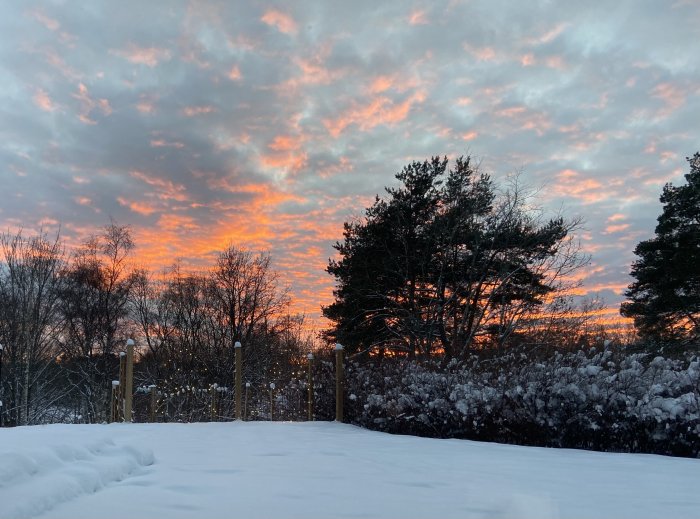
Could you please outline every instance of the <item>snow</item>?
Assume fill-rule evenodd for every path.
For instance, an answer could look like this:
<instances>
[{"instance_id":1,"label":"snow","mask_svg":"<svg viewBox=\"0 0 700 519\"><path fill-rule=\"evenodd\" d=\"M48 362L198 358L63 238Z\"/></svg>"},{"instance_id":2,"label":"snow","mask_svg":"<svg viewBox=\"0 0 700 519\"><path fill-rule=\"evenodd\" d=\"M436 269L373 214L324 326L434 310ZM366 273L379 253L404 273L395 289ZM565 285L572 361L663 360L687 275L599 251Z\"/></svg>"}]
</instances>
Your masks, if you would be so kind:
<instances>
[{"instance_id":1,"label":"snow","mask_svg":"<svg viewBox=\"0 0 700 519\"><path fill-rule=\"evenodd\" d=\"M390 435L330 422L292 423L249 422L239 423L62 425L0 429L0 519L33 517L77 519L128 518L322 518L345 517L395 518L569 518L607 517L623 518L700 517L700 460L636 454L616 454L560 449L534 448L456 440L442 440Z\"/></svg>"}]
</instances>

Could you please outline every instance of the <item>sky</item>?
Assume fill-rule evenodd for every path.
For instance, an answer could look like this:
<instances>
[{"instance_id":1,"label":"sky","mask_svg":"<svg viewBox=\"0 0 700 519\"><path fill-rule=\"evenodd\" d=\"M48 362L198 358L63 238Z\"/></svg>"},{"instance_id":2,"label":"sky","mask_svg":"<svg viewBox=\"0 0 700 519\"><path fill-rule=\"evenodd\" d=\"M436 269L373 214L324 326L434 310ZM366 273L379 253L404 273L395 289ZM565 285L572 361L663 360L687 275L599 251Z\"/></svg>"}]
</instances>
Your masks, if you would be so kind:
<instances>
[{"instance_id":1,"label":"sky","mask_svg":"<svg viewBox=\"0 0 700 519\"><path fill-rule=\"evenodd\" d=\"M700 149L700 0L670 1L509 2L494 0L257 2L253 1L114 1L8 1L0 4L0 229L60 230L70 245L78 243L112 220L132 228L137 247L135 260L157 271L179 260L195 268L212 264L215 253L231 243L252 250L267 250L294 299L293 308L318 321L321 305L332 301L333 280L324 270L346 221L360 215L406 163L435 156L471 155L499 182L518 171L546 209L586 219L579 237L592 262L583 273L583 292L606 301L609 318L617 314L637 242L651 237L661 207L658 197L665 182L681 183L688 168L685 158Z\"/></svg>"}]
</instances>

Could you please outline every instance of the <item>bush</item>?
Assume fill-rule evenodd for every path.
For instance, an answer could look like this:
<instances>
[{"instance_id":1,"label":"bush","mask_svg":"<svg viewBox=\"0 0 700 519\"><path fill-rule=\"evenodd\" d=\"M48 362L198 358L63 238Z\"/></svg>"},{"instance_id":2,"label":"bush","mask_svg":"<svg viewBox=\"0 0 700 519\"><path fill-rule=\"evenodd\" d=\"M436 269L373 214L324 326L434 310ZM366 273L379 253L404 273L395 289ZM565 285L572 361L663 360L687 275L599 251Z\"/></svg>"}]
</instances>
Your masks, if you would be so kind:
<instances>
[{"instance_id":1,"label":"bush","mask_svg":"<svg viewBox=\"0 0 700 519\"><path fill-rule=\"evenodd\" d=\"M530 445L579 448L623 452L642 452L695 457L700 456L700 364L697 357L672 359L644 354L591 348L585 351L556 353L545 358L521 351L514 351L502 356L486 359L475 355L463 362L453 361L444 366L438 360L420 361L388 359L363 364L351 362L347 370L346 415L349 422L368 428L387 432L446 438L461 438Z\"/></svg>"}]
</instances>

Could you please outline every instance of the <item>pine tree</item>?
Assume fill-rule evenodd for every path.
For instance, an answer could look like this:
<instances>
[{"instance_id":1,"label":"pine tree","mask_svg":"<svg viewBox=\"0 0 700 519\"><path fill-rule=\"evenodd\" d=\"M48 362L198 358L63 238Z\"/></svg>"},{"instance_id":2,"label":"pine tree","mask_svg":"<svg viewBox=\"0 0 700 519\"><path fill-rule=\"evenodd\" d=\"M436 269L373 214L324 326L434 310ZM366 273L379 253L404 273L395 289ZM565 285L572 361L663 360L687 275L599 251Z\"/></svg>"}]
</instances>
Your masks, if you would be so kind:
<instances>
[{"instance_id":1,"label":"pine tree","mask_svg":"<svg viewBox=\"0 0 700 519\"><path fill-rule=\"evenodd\" d=\"M322 310L334 327L326 334L329 339L340 341L350 350L388 349L413 354L430 354L442 349L448 357L459 356L486 342L500 346L512 337L522 316L532 315L558 287L558 279L580 263L576 254L568 254L572 249L562 245L579 222L557 218L545 221L530 209L518 188L498 191L487 175L480 174L468 158L458 158L449 171L447 158L435 157L428 161L410 163L396 177L400 186L388 189L386 198L377 197L363 219L345 224L343 242L335 245L341 258L330 261L327 271L336 278L335 302Z\"/></svg>"},{"instance_id":2,"label":"pine tree","mask_svg":"<svg viewBox=\"0 0 700 519\"><path fill-rule=\"evenodd\" d=\"M621 315L633 318L639 333L643 337L660 340L692 340L700 337L700 152L687 159L690 165L690 173L685 175L686 184L681 186L665 185L660 199L664 208L658 219L654 238L639 243L634 252L639 257L632 266L631 275L637 280L629 286L625 294L628 300L621 305Z\"/></svg>"}]
</instances>

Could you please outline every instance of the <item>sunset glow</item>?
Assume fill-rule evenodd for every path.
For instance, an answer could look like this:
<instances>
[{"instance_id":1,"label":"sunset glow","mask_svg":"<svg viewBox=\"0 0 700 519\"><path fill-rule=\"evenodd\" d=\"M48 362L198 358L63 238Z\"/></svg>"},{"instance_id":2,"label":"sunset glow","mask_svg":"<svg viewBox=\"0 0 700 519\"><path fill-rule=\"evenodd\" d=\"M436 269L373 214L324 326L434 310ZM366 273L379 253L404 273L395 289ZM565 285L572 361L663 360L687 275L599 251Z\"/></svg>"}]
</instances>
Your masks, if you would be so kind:
<instances>
[{"instance_id":1,"label":"sunset glow","mask_svg":"<svg viewBox=\"0 0 700 519\"><path fill-rule=\"evenodd\" d=\"M579 296L603 299L607 308L599 313L603 322L616 323L636 243L651 236L661 207L658 197L665 182L682 182L687 157L700 148L700 4L691 1L653 4L590 2L579 5L450 0L420 3L321 2L274 4L214 2L90 2L90 8L52 2L7 2L0 7L0 194L0 226L4 229L59 231L73 246L112 220L132 228L136 245L135 262L158 272L179 260L192 269L210 267L217 252L230 244L270 252L282 285L290 287L294 311L303 312L321 327L320 307L332 301L333 280L324 271L336 240L342 239L343 222L359 216L407 162L437 155L474 155L484 170L500 181L518 171L548 211L586 219L579 239L593 261L583 272Z\"/></svg>"}]
</instances>

